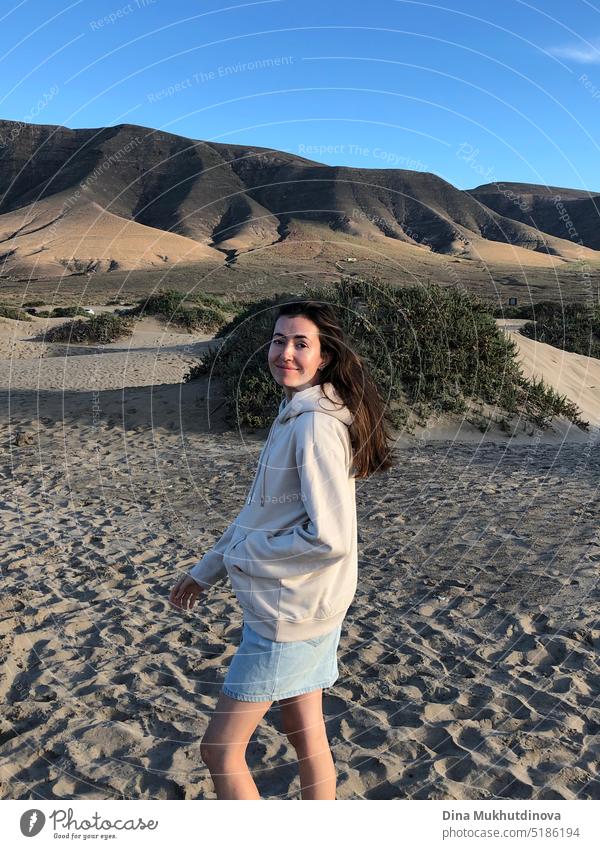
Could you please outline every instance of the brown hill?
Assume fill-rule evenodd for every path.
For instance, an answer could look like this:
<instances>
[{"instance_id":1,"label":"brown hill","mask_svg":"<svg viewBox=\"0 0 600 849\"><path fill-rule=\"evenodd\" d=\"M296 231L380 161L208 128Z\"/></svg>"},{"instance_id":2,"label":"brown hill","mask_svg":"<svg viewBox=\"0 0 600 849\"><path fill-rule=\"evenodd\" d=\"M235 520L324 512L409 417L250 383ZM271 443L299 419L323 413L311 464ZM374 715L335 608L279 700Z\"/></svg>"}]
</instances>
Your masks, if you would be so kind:
<instances>
[{"instance_id":1,"label":"brown hill","mask_svg":"<svg viewBox=\"0 0 600 849\"><path fill-rule=\"evenodd\" d=\"M580 245L541 231L510 215L488 207L471 192L460 191L434 174L395 169L365 169L328 166L290 154L262 148L204 142L132 125L74 131L64 127L0 123L0 275L50 277L72 272L161 267L202 262L210 270L258 249L278 266L285 266L286 258L341 243L350 251L384 255L401 263L427 254L500 264L550 267L583 257ZM598 261L600 255L589 249L585 257Z\"/></svg>"},{"instance_id":2,"label":"brown hill","mask_svg":"<svg viewBox=\"0 0 600 849\"><path fill-rule=\"evenodd\" d=\"M507 182L482 185L466 192L487 207L502 215L519 221L556 237L569 239L573 242L600 251L600 194L581 190L520 183Z\"/></svg>"}]
</instances>

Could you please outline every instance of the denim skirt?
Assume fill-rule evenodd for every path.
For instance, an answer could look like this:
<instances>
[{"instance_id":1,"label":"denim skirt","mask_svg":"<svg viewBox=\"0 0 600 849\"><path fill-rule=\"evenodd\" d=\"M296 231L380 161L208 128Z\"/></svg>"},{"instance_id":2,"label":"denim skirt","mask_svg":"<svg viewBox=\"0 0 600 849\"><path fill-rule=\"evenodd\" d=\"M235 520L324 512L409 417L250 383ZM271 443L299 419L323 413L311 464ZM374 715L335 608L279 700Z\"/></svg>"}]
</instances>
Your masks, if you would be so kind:
<instances>
[{"instance_id":1,"label":"denim skirt","mask_svg":"<svg viewBox=\"0 0 600 849\"><path fill-rule=\"evenodd\" d=\"M230 664L222 689L225 695L241 701L275 701L332 686L338 678L337 650L341 635L342 624L329 633L312 639L286 642L276 642L261 636L244 621L241 642Z\"/></svg>"}]
</instances>

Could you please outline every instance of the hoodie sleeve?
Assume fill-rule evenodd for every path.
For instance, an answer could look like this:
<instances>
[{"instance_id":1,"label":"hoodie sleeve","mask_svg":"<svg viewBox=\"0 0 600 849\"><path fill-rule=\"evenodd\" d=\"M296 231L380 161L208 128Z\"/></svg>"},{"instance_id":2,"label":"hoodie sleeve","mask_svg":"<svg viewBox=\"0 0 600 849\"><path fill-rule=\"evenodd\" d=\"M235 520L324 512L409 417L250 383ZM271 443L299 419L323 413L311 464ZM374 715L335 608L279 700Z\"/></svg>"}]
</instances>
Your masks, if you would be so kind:
<instances>
[{"instance_id":1,"label":"hoodie sleeve","mask_svg":"<svg viewBox=\"0 0 600 849\"><path fill-rule=\"evenodd\" d=\"M238 563L244 572L252 577L265 577L280 578L296 576L328 568L351 550L355 504L353 491L349 484L349 443L346 425L332 417L318 412L302 414L297 426L295 454L307 519L302 523L284 531L264 530L252 530L226 553L227 562Z\"/></svg>"},{"instance_id":2,"label":"hoodie sleeve","mask_svg":"<svg viewBox=\"0 0 600 849\"><path fill-rule=\"evenodd\" d=\"M223 555L233 536L236 526L233 521L214 546L194 565L187 572L197 583L207 588L211 587L218 581L226 576L226 569L223 562Z\"/></svg>"}]
</instances>

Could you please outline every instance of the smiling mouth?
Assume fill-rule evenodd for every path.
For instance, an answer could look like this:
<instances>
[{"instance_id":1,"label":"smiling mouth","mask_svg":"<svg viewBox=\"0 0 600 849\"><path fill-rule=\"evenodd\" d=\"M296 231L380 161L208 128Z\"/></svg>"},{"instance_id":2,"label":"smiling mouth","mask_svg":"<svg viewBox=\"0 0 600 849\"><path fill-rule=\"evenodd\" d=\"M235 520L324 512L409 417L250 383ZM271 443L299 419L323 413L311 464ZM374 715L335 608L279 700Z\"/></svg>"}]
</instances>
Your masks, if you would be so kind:
<instances>
[{"instance_id":1,"label":"smiling mouth","mask_svg":"<svg viewBox=\"0 0 600 849\"><path fill-rule=\"evenodd\" d=\"M292 367L278 366L281 370L296 370L296 369Z\"/></svg>"}]
</instances>

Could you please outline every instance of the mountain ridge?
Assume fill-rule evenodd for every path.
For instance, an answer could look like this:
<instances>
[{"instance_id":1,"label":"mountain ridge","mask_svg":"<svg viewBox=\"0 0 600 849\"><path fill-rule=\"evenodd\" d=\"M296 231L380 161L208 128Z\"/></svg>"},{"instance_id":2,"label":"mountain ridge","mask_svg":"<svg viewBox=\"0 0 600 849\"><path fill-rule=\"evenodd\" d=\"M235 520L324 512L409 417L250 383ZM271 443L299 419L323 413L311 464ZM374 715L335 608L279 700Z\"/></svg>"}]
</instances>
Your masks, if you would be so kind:
<instances>
[{"instance_id":1,"label":"mountain ridge","mask_svg":"<svg viewBox=\"0 0 600 849\"><path fill-rule=\"evenodd\" d=\"M452 258L488 264L552 267L581 260L600 261L600 245L593 219L594 201L571 190L564 202L576 216L582 243L569 239L563 220L552 221L550 188L515 183L490 184L462 191L434 173L403 169L371 169L331 166L270 148L198 140L133 124L73 130L62 126L0 121L0 276L56 277L71 273L168 267L183 263L218 267L235 263L246 254L260 249L267 260L285 264L290 251L342 238L362 252L386 255L397 262L414 261L425 251L445 262ZM536 225L535 214L529 214L526 204L543 219L545 230ZM512 185L512 199L497 188Z\"/></svg>"}]
</instances>

